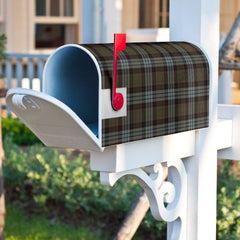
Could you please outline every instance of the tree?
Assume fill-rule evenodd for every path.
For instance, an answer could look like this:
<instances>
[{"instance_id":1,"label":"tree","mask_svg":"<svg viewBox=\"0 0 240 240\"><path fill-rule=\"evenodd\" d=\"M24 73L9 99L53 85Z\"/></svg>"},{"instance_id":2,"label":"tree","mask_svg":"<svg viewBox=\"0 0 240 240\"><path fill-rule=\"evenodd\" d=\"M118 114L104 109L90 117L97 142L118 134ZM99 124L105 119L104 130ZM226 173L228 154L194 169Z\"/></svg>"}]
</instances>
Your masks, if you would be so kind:
<instances>
[{"instance_id":1,"label":"tree","mask_svg":"<svg viewBox=\"0 0 240 240\"><path fill-rule=\"evenodd\" d=\"M239 40L240 42L240 13L239 13L226 39L222 45L219 51L219 68L223 70L223 69L228 70L239 70L240 68L240 63L236 61L235 62L235 57L239 57L240 47Z\"/></svg>"}]
</instances>

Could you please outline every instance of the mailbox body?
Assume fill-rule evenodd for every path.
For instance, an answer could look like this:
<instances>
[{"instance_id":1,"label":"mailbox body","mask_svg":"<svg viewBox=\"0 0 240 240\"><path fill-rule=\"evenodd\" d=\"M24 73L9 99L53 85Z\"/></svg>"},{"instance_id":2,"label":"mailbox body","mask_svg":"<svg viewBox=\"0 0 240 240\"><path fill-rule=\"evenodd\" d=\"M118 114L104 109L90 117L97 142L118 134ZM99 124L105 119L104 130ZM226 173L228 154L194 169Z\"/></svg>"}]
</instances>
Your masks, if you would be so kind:
<instances>
[{"instance_id":1,"label":"mailbox body","mask_svg":"<svg viewBox=\"0 0 240 240\"><path fill-rule=\"evenodd\" d=\"M161 136L203 128L208 126L209 104L209 63L203 51L193 44L184 42L155 43L128 43L125 50L118 53L117 91L122 91L124 96L124 108L118 112L111 108L111 88L113 64L113 44L66 45L56 50L49 58L44 69L43 79L44 93L35 93L29 90L10 90L7 97L7 103L12 111L16 113L45 144L60 147L67 147L82 148L81 143L91 131L91 137L101 151L105 147ZM68 108L68 116L74 115L74 121L81 121L78 126L84 129L85 136L80 139L67 134L67 130L61 132L63 139L65 133L69 137L58 144L56 140L48 142L48 136L42 137L39 131L33 123L37 119L25 120L26 110L22 111L12 99L19 91L20 95L29 96L36 101L52 96L46 101L46 105L54 103L54 108L61 108L63 112ZM83 144L83 148L97 150L93 147ZM60 126L68 125L68 120ZM54 119L57 125L58 118ZM44 111L44 105L40 109ZM108 111L104 112L107 107ZM50 134L54 135L54 131Z\"/></svg>"}]
</instances>

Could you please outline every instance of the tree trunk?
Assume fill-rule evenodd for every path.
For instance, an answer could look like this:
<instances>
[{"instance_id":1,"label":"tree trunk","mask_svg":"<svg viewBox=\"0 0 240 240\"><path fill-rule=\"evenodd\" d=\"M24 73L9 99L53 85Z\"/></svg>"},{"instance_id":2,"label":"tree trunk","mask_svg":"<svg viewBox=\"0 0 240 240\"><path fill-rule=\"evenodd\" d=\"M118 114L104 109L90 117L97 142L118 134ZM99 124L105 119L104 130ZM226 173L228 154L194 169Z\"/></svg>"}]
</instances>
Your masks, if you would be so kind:
<instances>
[{"instance_id":1,"label":"tree trunk","mask_svg":"<svg viewBox=\"0 0 240 240\"><path fill-rule=\"evenodd\" d=\"M221 48L219 52L219 58L220 62L228 62L232 59L237 47L238 41L239 43L240 29L240 13L239 13L233 25L231 30Z\"/></svg>"},{"instance_id":2,"label":"tree trunk","mask_svg":"<svg viewBox=\"0 0 240 240\"><path fill-rule=\"evenodd\" d=\"M224 70L240 70L240 63L238 62L220 62L219 65L219 69Z\"/></svg>"},{"instance_id":3,"label":"tree trunk","mask_svg":"<svg viewBox=\"0 0 240 240\"><path fill-rule=\"evenodd\" d=\"M146 194L143 189L130 209L122 224L113 239L116 240L131 240L137 230L143 219L149 209L149 202ZM167 169L168 168L163 168L163 179L166 179L168 174Z\"/></svg>"},{"instance_id":4,"label":"tree trunk","mask_svg":"<svg viewBox=\"0 0 240 240\"><path fill-rule=\"evenodd\" d=\"M142 190L134 204L132 206L124 220L114 239L115 240L128 240L132 239L142 220L149 209L149 202L146 193Z\"/></svg>"},{"instance_id":5,"label":"tree trunk","mask_svg":"<svg viewBox=\"0 0 240 240\"><path fill-rule=\"evenodd\" d=\"M0 240L2 240L4 239L3 232L4 234L5 217L6 213L5 206L4 187L3 181L2 166L2 161L4 154L3 148L2 145L2 136L1 119L0 121ZM1 104L0 106L0 117L1 115Z\"/></svg>"}]
</instances>

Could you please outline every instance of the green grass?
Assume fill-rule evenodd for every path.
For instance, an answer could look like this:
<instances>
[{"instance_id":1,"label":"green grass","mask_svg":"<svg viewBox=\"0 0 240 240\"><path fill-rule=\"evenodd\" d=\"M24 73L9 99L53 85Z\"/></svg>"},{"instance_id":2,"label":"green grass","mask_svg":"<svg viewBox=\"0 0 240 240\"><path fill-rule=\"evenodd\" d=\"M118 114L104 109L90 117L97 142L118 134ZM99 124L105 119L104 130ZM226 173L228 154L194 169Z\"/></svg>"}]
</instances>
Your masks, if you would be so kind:
<instances>
[{"instance_id":1,"label":"green grass","mask_svg":"<svg viewBox=\"0 0 240 240\"><path fill-rule=\"evenodd\" d=\"M101 239L87 229L83 227L77 229L66 226L59 223L51 224L49 220L43 217L37 216L25 216L22 212L11 205L7 205L7 214L5 226L5 240L96 240Z\"/></svg>"}]
</instances>

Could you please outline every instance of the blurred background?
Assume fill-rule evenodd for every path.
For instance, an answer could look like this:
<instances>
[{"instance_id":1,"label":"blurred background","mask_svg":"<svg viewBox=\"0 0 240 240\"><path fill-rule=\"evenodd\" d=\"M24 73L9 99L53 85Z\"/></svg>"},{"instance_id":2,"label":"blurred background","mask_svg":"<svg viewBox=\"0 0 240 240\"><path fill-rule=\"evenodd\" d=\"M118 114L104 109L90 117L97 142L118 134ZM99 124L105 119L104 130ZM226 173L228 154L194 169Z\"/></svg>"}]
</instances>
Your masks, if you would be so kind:
<instances>
[{"instance_id":1,"label":"blurred background","mask_svg":"<svg viewBox=\"0 0 240 240\"><path fill-rule=\"evenodd\" d=\"M166 224L153 219L148 209L149 205L145 203L147 214L143 213L130 238L120 238L119 230L132 205L139 202L141 189L134 180L125 179L112 188L103 187L100 183L98 173L89 171L89 152L45 148L24 124L20 120L11 117L5 103L6 90L13 87L21 87L33 89L38 91L42 91L42 73L46 60L55 49L64 44L77 43L76 44L113 42L113 33L127 32L127 42L154 41L169 41L169 0L0 0L0 105L2 110L2 139L0 135L0 240L4 239L2 237L5 218L4 196L6 192L7 214L5 228L5 240L27 240L52 239L56 240L75 239L79 240L104 239L141 239L166 239ZM240 229L240 162L219 160L218 173L218 193L217 240L239 239ZM240 49L240 29L240 16L240 0L220 0L220 51L235 22L235 44L228 63L235 64L235 70L231 65L229 69L219 69L219 102L240 104L240 67L239 63ZM3 163L3 175L1 169ZM138 228L137 234L133 236ZM1 140L3 139L3 149Z\"/></svg>"}]
</instances>

